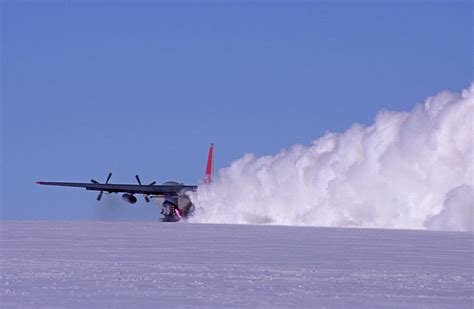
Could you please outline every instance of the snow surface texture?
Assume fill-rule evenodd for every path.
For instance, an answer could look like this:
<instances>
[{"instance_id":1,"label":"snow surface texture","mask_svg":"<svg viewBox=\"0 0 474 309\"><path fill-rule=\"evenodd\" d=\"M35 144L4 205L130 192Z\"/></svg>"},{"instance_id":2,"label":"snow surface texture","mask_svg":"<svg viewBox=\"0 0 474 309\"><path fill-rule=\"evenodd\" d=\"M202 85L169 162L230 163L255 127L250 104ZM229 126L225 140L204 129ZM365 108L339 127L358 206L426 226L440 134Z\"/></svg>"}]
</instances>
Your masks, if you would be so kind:
<instances>
[{"instance_id":1,"label":"snow surface texture","mask_svg":"<svg viewBox=\"0 0 474 309\"><path fill-rule=\"evenodd\" d=\"M180 307L247 307L274 308L281 307L304 308L327 307L398 308L441 307L474 308L474 260L473 237L471 233L400 230L354 229L272 226L144 223L138 222L45 222L0 222L0 300L2 308L59 307L103 308L108 307L151 307L155 308Z\"/></svg>"},{"instance_id":2,"label":"snow surface texture","mask_svg":"<svg viewBox=\"0 0 474 309\"><path fill-rule=\"evenodd\" d=\"M199 210L193 220L197 222L220 223L237 223L351 227L369 227L473 231L474 221L474 166L474 84L469 88L457 94L446 91L427 99L424 104L416 105L411 112L380 111L376 117L374 124L366 127L356 123L344 133L327 133L309 146L296 145L273 156L256 157L248 154L219 171L216 181L208 185L201 185L191 198Z\"/></svg>"}]
</instances>

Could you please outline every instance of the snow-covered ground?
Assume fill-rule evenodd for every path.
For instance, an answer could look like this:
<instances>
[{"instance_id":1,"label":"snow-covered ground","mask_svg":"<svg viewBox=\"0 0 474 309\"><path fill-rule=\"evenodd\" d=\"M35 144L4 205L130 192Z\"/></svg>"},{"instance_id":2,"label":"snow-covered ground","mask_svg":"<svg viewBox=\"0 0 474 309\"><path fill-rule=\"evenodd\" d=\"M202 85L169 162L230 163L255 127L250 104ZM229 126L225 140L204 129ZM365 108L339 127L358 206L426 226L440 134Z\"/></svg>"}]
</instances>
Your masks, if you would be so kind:
<instances>
[{"instance_id":1,"label":"snow-covered ground","mask_svg":"<svg viewBox=\"0 0 474 309\"><path fill-rule=\"evenodd\" d=\"M319 228L268 226L187 224L167 224L147 222L36 222L1 222L1 262L0 293L2 307L104 307L111 305L118 307L165 307L169 305L177 307L381 307L441 307L474 308L474 261L473 234L468 233L398 230Z\"/></svg>"}]
</instances>

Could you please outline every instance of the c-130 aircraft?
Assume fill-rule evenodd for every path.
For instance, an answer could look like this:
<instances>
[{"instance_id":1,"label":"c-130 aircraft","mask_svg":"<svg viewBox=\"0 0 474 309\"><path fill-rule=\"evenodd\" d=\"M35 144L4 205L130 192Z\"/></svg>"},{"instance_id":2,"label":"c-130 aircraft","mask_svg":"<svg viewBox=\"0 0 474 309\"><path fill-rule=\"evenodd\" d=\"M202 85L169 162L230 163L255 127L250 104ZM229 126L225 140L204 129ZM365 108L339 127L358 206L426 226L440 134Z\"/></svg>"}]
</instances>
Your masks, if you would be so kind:
<instances>
[{"instance_id":1,"label":"c-130 aircraft","mask_svg":"<svg viewBox=\"0 0 474 309\"><path fill-rule=\"evenodd\" d=\"M134 176L139 184L114 184L108 183L113 173L109 173L106 182L102 184L92 178L90 183L60 182L49 182L39 181L36 183L42 185L87 188L85 190L100 191L96 199L100 201L104 192L111 193L122 193L122 200L134 205L137 201L135 194L142 194L146 202L149 203L151 198L163 198L164 200L160 206L163 217L160 221L167 222L176 222L187 218L193 214L195 208L189 197L189 193L197 190L197 185L187 185L173 181L169 181L157 186L155 181L147 185L143 185L138 175ZM210 183L212 179L213 167L213 153L214 145L211 143L209 149L204 183Z\"/></svg>"}]
</instances>

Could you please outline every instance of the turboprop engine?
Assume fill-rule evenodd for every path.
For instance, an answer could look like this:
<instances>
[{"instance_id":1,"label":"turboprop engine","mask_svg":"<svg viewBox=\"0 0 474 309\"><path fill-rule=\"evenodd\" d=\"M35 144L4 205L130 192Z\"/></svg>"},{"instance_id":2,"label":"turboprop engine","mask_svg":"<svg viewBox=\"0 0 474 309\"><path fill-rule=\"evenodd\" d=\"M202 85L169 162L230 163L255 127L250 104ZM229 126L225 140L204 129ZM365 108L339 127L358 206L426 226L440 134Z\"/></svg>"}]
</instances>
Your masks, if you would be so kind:
<instances>
[{"instance_id":1,"label":"turboprop engine","mask_svg":"<svg viewBox=\"0 0 474 309\"><path fill-rule=\"evenodd\" d=\"M122 199L127 202L131 204L135 204L137 202L137 198L134 195L126 193L122 195Z\"/></svg>"}]
</instances>

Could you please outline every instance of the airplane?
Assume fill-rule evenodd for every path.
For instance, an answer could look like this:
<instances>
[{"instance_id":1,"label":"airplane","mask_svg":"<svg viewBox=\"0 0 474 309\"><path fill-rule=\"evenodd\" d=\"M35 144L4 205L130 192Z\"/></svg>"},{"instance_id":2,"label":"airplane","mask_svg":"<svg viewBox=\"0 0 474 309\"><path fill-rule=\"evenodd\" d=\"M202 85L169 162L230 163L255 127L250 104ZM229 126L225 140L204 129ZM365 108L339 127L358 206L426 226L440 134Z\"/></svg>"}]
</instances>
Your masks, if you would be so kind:
<instances>
[{"instance_id":1,"label":"airplane","mask_svg":"<svg viewBox=\"0 0 474 309\"><path fill-rule=\"evenodd\" d=\"M51 182L39 181L35 183L42 185L55 186L85 188L86 190L99 191L97 198L98 202L102 199L103 193L122 193L122 199L130 204L135 204L137 200L136 194L142 194L146 202L149 203L151 198L163 198L163 202L160 206L163 217L159 221L166 222L176 222L186 219L194 214L195 208L189 197L190 192L194 192L198 189L196 185L187 185L174 181L169 181L157 186L155 180L147 185L143 185L138 175L134 176L139 184L115 184L109 183L112 173L109 173L105 183L100 183L93 179L88 183L64 182ZM208 184L212 181L213 165L213 154L214 146L211 142L209 149L204 183Z\"/></svg>"}]
</instances>

